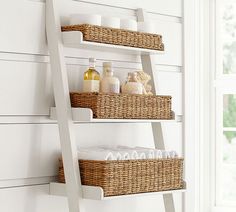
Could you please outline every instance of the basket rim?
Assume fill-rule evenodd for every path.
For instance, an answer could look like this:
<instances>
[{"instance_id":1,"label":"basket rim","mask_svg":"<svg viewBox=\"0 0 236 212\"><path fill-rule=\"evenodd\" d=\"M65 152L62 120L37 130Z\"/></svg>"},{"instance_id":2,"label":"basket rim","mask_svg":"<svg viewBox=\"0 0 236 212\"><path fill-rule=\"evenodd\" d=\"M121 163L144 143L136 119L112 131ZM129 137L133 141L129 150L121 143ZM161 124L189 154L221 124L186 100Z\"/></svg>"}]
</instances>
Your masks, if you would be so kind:
<instances>
[{"instance_id":1,"label":"basket rim","mask_svg":"<svg viewBox=\"0 0 236 212\"><path fill-rule=\"evenodd\" d=\"M184 161L184 157L179 157L177 158L170 158L164 159L166 158L156 159L139 159L123 160L94 160L82 159L78 159L79 162L84 162L89 161L89 162L106 163L128 163L133 162L131 163L136 162L148 162L165 161ZM60 158L59 159L60 163L62 161L62 157Z\"/></svg>"},{"instance_id":2,"label":"basket rim","mask_svg":"<svg viewBox=\"0 0 236 212\"><path fill-rule=\"evenodd\" d=\"M165 159L161 158L163 159L141 159L125 160L89 160L79 159L79 161L84 162L88 161L91 162L110 163L108 164L113 163L129 163L133 162L131 163L140 162L150 162L165 161L182 161L185 159L183 158L175 158L171 159L167 158L169 159Z\"/></svg>"},{"instance_id":3,"label":"basket rim","mask_svg":"<svg viewBox=\"0 0 236 212\"><path fill-rule=\"evenodd\" d=\"M109 27L100 26L96 25L88 24L77 24L73 25L65 25L61 27L62 32L69 31L81 31L79 30L74 29L72 30L64 30L64 28L71 27L82 27L89 28L94 27L102 29L108 29L116 31L129 32L134 33L139 35L143 35L157 37L162 38L162 35L154 33L139 32L137 31L122 29L115 28Z\"/></svg>"},{"instance_id":4,"label":"basket rim","mask_svg":"<svg viewBox=\"0 0 236 212\"><path fill-rule=\"evenodd\" d=\"M152 98L159 97L172 98L172 96L168 95L153 95L137 94L128 94L120 93L118 94L114 93L110 93L94 92L85 92L73 91L69 93L72 95L77 94L81 94L79 95L84 94L90 95L103 96L108 96L106 95L113 96L130 96L145 97L154 97Z\"/></svg>"}]
</instances>

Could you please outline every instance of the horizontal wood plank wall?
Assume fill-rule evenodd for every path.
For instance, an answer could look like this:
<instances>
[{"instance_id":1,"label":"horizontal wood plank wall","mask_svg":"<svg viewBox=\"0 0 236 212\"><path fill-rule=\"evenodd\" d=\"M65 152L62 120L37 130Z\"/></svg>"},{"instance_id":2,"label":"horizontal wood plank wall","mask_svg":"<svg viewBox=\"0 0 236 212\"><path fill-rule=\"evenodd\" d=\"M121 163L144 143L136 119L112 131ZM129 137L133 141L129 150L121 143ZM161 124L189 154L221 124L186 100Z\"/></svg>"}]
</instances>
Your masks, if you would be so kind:
<instances>
[{"instance_id":1,"label":"horizontal wood plank wall","mask_svg":"<svg viewBox=\"0 0 236 212\"><path fill-rule=\"evenodd\" d=\"M8 0L1 5L0 10L1 17L0 22L0 103L0 165L1 169L0 176L0 211L15 212L50 212L54 211L63 212L68 212L66 199L62 198L49 196L49 182L56 179L57 169L57 160L60 155L59 137L56 123L48 119L50 105L54 106L48 53L45 32L45 0ZM127 1L109 0L86 0L82 1L70 0L58 0L60 7L61 20L63 24L67 24L70 13L82 12L103 14L123 18L136 19L135 8L142 7L147 10L151 21L155 22L156 32L163 35L166 51L164 55L156 56L156 74L160 75L157 83L160 89L160 94L173 95L173 109L177 115L182 115L182 0L168 0L164 1L158 0L137 1L131 0ZM77 124L76 134L78 141L78 146L88 146L100 144L117 144L135 146L153 146L150 124L117 124L113 125L105 124L99 125ZM82 75L88 64L88 57L92 56L98 58L97 67L101 72L103 61L113 61L115 73L123 82L128 72L141 69L140 59L136 56L94 52L71 49L65 49L66 61L68 69L70 90L81 89ZM100 202L93 202L86 200L88 212L96 210L103 211L132 211L163 210L163 204L160 197L151 197L143 199L123 200ZM165 123L163 127L168 149L175 149L182 154L182 123ZM182 210L180 195L176 195L177 212Z\"/></svg>"},{"instance_id":2,"label":"horizontal wood plank wall","mask_svg":"<svg viewBox=\"0 0 236 212\"><path fill-rule=\"evenodd\" d=\"M58 129L56 124L2 124L0 127L0 146L5 148L0 148L0 153L1 157L0 164L1 169L0 176L0 180L4 181L16 179L56 176L57 172L58 158L61 156L60 151ZM115 124L111 126L110 124L84 124L80 125L76 125L76 134L79 141L78 146L86 147L97 144L102 145L109 145L113 144L134 146L138 145L147 146L153 146L152 136L150 126L146 124ZM170 123L164 123L164 134L167 141L167 146L169 149L174 148L181 154L181 123L176 124ZM168 133L170 131L176 133ZM113 133L107 133L108 131Z\"/></svg>"},{"instance_id":3,"label":"horizontal wood plank wall","mask_svg":"<svg viewBox=\"0 0 236 212\"><path fill-rule=\"evenodd\" d=\"M0 93L2 101L0 105L0 115L20 115L18 116L26 115L30 116L35 115L49 115L49 108L54 105L54 100L52 90L50 68L49 64L44 62L16 61L11 61L1 60L1 53L0 55L0 70L5 70L0 72L0 77L1 81L0 86ZM159 81L157 83L160 88L160 94L173 96L173 109L178 115L182 115L181 93L180 91L182 87L182 73L173 69L169 68L167 72L160 69L157 74L159 74ZM68 61L68 70L70 85L70 90L81 90L82 86L81 81L82 81L83 73L88 63L87 59L84 59L83 62L75 63L79 61ZM114 66L115 74L117 76L124 82L128 72L141 69L141 65L123 63L119 62L116 66L116 62L113 62ZM102 73L101 61L99 60L97 70ZM14 60L17 60L17 56L15 56Z\"/></svg>"},{"instance_id":4,"label":"horizontal wood plank wall","mask_svg":"<svg viewBox=\"0 0 236 212\"><path fill-rule=\"evenodd\" d=\"M55 212L53 211L62 212L69 212L66 206L66 199L64 198L50 197L47 195L49 191L49 186L47 185L39 185L35 186L17 187L9 188L5 188L0 190L0 207L1 211L8 212Z\"/></svg>"},{"instance_id":5,"label":"horizontal wood plank wall","mask_svg":"<svg viewBox=\"0 0 236 212\"><path fill-rule=\"evenodd\" d=\"M134 9L138 7L145 7L145 9L151 12L160 14L173 16L180 17L182 16L182 9L181 0L174 0L176 1L170 0L164 0L166 1L158 0L149 0L147 5L141 0L131 0L127 1L113 0L112 3L113 6L125 8ZM108 5L112 4L110 0L86 0L83 2L91 2L99 4ZM80 1L78 0L73 0L76 1Z\"/></svg>"},{"instance_id":6,"label":"horizontal wood plank wall","mask_svg":"<svg viewBox=\"0 0 236 212\"><path fill-rule=\"evenodd\" d=\"M0 52L11 52L33 54L48 55L45 33L45 4L42 2L38 2L27 0L9 0L4 3L0 9L1 17L7 17L0 20L0 31L1 35L0 44ZM181 30L181 23L176 22L176 20L171 21L168 17L167 21L164 19L155 19L152 14L152 19L156 24L156 32L163 34L165 45L166 43L166 54L157 57L158 64L164 64L180 66L182 65L182 43L181 39L182 35ZM110 11L110 15L121 17L136 18L134 10L124 10L120 15L118 7L114 10L110 7L103 6L99 5L97 6L69 0L59 0L63 2L61 10L62 20L63 23L67 24L69 14L73 12L78 12L99 13L103 14L105 9L107 15ZM69 49L65 52L67 56L86 57L97 54L93 52L77 50L79 51ZM107 59L126 60L133 61L138 58L130 56L119 55L107 53L103 53L102 57ZM66 2L72 2L74 4L69 4Z\"/></svg>"}]
</instances>

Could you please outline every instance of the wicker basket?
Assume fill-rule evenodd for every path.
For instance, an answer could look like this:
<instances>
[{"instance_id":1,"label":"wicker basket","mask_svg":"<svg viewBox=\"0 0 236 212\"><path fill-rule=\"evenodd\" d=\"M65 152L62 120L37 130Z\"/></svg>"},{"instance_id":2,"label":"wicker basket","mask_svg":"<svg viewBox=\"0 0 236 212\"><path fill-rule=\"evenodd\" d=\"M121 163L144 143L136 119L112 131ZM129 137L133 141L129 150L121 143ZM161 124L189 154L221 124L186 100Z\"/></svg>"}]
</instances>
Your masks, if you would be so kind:
<instances>
[{"instance_id":1,"label":"wicker basket","mask_svg":"<svg viewBox=\"0 0 236 212\"><path fill-rule=\"evenodd\" d=\"M108 196L123 195L139 193L150 192L154 192L178 189L184 188L183 173L183 159L179 158L177 159L156 159L138 160L116 161L103 161L83 160L79 160L80 171L81 179L83 185L96 186L102 187L104 191L104 196ZM60 158L59 175L59 182L65 183L65 179L62 161Z\"/></svg>"},{"instance_id":2,"label":"wicker basket","mask_svg":"<svg viewBox=\"0 0 236 212\"><path fill-rule=\"evenodd\" d=\"M85 24L81 24L83 25L76 25L64 26L62 27L62 31L81 31L83 34L83 40L88 41L102 43L117 45L127 46L139 48L151 49L155 50L164 51L164 45L162 42L162 36L160 35L147 33L143 33L134 31L126 30L111 28L104 27L93 25Z\"/></svg>"},{"instance_id":3,"label":"wicker basket","mask_svg":"<svg viewBox=\"0 0 236 212\"><path fill-rule=\"evenodd\" d=\"M86 93L72 92L70 95L72 108L73 107L89 108L92 109L94 118L105 119L172 119L171 106L171 96L163 96L141 95L119 94L93 93Z\"/></svg>"}]
</instances>

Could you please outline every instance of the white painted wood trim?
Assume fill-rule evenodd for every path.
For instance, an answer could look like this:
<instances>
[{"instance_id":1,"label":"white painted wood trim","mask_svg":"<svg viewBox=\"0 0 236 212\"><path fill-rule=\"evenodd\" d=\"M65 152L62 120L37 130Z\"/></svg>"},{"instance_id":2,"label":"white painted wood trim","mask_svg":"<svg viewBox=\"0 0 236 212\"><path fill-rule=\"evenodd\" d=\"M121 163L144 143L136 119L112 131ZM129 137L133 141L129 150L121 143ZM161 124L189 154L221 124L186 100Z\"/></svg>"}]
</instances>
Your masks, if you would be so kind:
<instances>
[{"instance_id":1,"label":"white painted wood trim","mask_svg":"<svg viewBox=\"0 0 236 212\"><path fill-rule=\"evenodd\" d=\"M36 177L32 178L18 179L0 180L0 189L2 189L14 187L20 187L29 186L40 185L49 184L51 182L55 181L57 177L52 177L48 176L50 177Z\"/></svg>"},{"instance_id":2,"label":"white painted wood trim","mask_svg":"<svg viewBox=\"0 0 236 212\"><path fill-rule=\"evenodd\" d=\"M72 108L72 118L75 123L91 123L89 122L96 123L144 123L163 122L181 122L182 117L180 116L175 116L175 114L172 110L172 117L175 117L171 120L167 120L143 119L99 119L93 118L93 114L91 109L87 108ZM50 119L55 120L57 120L56 108L54 107L52 107L50 111Z\"/></svg>"},{"instance_id":3,"label":"white painted wood trim","mask_svg":"<svg viewBox=\"0 0 236 212\"><path fill-rule=\"evenodd\" d=\"M82 185L83 194L83 198L85 199L100 200L107 200L118 199L129 198L140 197L156 195L168 195L172 194L185 192L186 191L185 187L184 189L177 190L173 190L157 192L140 193L127 195L122 195L116 196L104 197L104 193L102 188L101 187L93 186L86 186ZM63 196L67 196L66 189L66 185L61 183L50 183L50 194L52 195Z\"/></svg>"},{"instance_id":4,"label":"white painted wood trim","mask_svg":"<svg viewBox=\"0 0 236 212\"><path fill-rule=\"evenodd\" d=\"M0 125L13 124L11 125L18 124L57 124L56 116L52 115L54 116L0 116ZM116 120L112 119L94 119L90 121L87 121L87 117L86 116L86 121L84 120L80 120L81 116L80 118L74 118L74 111L72 107L72 113L74 124L80 124L99 123L150 123L154 122L173 123L177 123L182 122L183 117L181 116L183 115L175 115L174 111L172 116L176 118L172 120L145 120L117 119Z\"/></svg>"},{"instance_id":5,"label":"white painted wood trim","mask_svg":"<svg viewBox=\"0 0 236 212\"><path fill-rule=\"evenodd\" d=\"M50 60L52 75L55 100L57 111L57 116L59 128L60 138L65 174L66 181L68 182L66 185L68 197L69 208L70 212L80 212L84 211L81 199L82 199L82 192L81 185L80 172L78 164L76 139L74 133L74 128L72 118L70 102L68 82L67 72L64 55L61 34L61 29L60 18L57 9L56 4L57 0L46 0L46 26L48 45L50 56Z\"/></svg>"},{"instance_id":6,"label":"white painted wood trim","mask_svg":"<svg viewBox=\"0 0 236 212\"><path fill-rule=\"evenodd\" d=\"M92 122L93 120L93 113L91 109L87 108L72 108L72 117L73 121L84 122ZM55 106L54 108L53 106L50 110L50 119L55 120L57 120L57 114Z\"/></svg>"},{"instance_id":7,"label":"white painted wood trim","mask_svg":"<svg viewBox=\"0 0 236 212\"><path fill-rule=\"evenodd\" d=\"M200 13L199 9L200 1L190 0L183 0L183 59L184 57L183 66L183 112L184 110L183 119L183 149L185 160L185 178L187 182L188 188L188 192L183 197L184 208L184 212L199 212L199 201L200 195L198 190L199 182L199 170L200 160L199 156L200 140L200 134L199 127L201 127L199 121L200 102L199 101L199 87L198 83L200 78L199 74L202 69L201 62L199 59L200 53L199 51L202 46L200 40L199 41L201 31L199 29L199 13Z\"/></svg>"},{"instance_id":8,"label":"white painted wood trim","mask_svg":"<svg viewBox=\"0 0 236 212\"><path fill-rule=\"evenodd\" d=\"M82 185L83 198L85 199L102 200L104 197L103 189L101 187L95 186L86 186ZM50 183L50 193L51 195L62 196L67 196L66 188L66 184L58 183Z\"/></svg>"},{"instance_id":9,"label":"white painted wood trim","mask_svg":"<svg viewBox=\"0 0 236 212\"><path fill-rule=\"evenodd\" d=\"M146 7L149 13L157 14L161 14L166 16L175 17L182 17L182 12L181 1L177 1L177 0L175 2L169 1L150 1L145 4L147 2L139 1L127 1L125 2L123 1L116 0L112 2L112 7L114 8L116 7L122 9L134 10L138 8L137 7ZM91 3L103 5L111 7L111 2L108 0L84 0L81 2L89 2ZM81 0L74 0L75 2Z\"/></svg>"},{"instance_id":10,"label":"white painted wood trim","mask_svg":"<svg viewBox=\"0 0 236 212\"><path fill-rule=\"evenodd\" d=\"M152 55L148 54L150 55L141 55L141 59L143 68L143 70L151 76L151 85L155 94L157 95L158 93L158 87L159 86L154 83L159 81L157 79L157 74L155 74L155 61ZM152 129L154 141L155 148L160 149L165 149L164 137L163 136L163 131L161 123L152 123ZM175 207L174 203L173 194L163 194L163 198L164 202L165 212L175 212ZM138 9L137 13L138 21L141 22L146 21L148 20L148 16L146 12L142 9Z\"/></svg>"},{"instance_id":11,"label":"white painted wood trim","mask_svg":"<svg viewBox=\"0 0 236 212\"><path fill-rule=\"evenodd\" d=\"M74 48L84 49L89 50L102 51L106 52L106 51L119 53L136 55L140 55L157 54L163 54L163 51L152 50L148 49L138 48L124 46L107 44L103 43L92 42L86 41L83 40L83 34L79 31L70 31L66 32L62 32L62 36L64 45L65 47Z\"/></svg>"}]
</instances>

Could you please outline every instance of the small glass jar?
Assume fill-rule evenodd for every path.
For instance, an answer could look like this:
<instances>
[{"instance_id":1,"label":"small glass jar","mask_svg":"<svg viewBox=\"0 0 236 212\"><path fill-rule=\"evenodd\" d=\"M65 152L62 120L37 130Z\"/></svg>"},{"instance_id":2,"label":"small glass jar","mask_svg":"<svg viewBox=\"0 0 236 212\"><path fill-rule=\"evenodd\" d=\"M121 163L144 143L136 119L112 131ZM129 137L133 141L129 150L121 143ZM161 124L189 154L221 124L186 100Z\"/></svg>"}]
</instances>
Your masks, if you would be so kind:
<instances>
[{"instance_id":1,"label":"small glass jar","mask_svg":"<svg viewBox=\"0 0 236 212\"><path fill-rule=\"evenodd\" d=\"M120 82L118 78L113 76L112 64L109 62L104 62L103 65L103 77L101 81L100 90L101 92L106 93L120 93Z\"/></svg>"},{"instance_id":2,"label":"small glass jar","mask_svg":"<svg viewBox=\"0 0 236 212\"><path fill-rule=\"evenodd\" d=\"M125 83L124 85L123 83L122 89L122 93L127 94L143 94L143 86L141 82L138 82L137 77L137 73L135 72L130 72L132 73L128 73L128 77L126 82Z\"/></svg>"}]
</instances>

